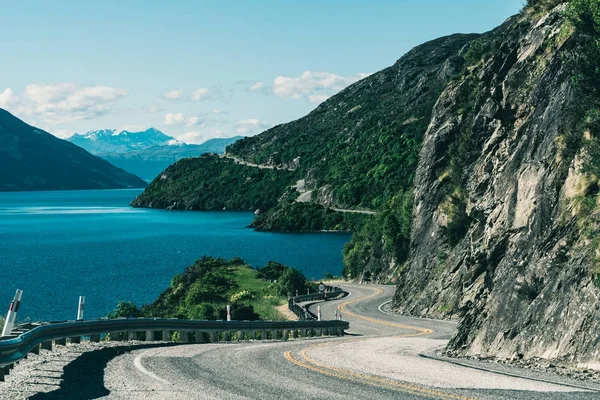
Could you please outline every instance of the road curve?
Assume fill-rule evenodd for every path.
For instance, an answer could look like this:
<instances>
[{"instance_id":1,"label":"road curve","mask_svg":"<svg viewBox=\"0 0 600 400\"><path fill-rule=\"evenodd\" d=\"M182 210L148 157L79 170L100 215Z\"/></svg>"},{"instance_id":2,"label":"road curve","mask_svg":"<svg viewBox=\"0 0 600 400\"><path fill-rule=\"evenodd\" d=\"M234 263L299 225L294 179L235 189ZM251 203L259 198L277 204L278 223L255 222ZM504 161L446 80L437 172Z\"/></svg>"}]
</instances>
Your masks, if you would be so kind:
<instances>
[{"instance_id":1,"label":"road curve","mask_svg":"<svg viewBox=\"0 0 600 400\"><path fill-rule=\"evenodd\" d=\"M110 399L321 399L420 399L424 398L443 399L560 399L564 398L585 399L598 398L598 392L586 392L576 388L487 372L420 357L421 353L431 351L446 344L455 327L455 323L397 316L383 313L379 306L392 298L394 288L389 286L363 285L343 285L351 294L341 301L321 303L323 317L331 320L337 310L350 322L352 336L270 343L264 342L221 344L195 344L137 350L117 357L109 362L104 372L104 384Z\"/></svg>"}]
</instances>

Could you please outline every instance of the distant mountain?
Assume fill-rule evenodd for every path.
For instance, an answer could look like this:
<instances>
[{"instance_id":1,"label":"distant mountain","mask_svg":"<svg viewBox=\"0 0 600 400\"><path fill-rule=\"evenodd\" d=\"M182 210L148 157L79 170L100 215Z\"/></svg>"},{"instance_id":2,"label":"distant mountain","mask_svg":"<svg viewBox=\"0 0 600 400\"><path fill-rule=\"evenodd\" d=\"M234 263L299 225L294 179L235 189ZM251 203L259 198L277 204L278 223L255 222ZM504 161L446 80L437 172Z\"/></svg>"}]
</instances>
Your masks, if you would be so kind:
<instances>
[{"instance_id":1,"label":"distant mountain","mask_svg":"<svg viewBox=\"0 0 600 400\"><path fill-rule=\"evenodd\" d=\"M82 147L91 153L101 157L115 165L139 176L149 182L171 164L183 158L196 157L205 153L224 153L226 146L242 138L241 136L221 139L212 139L200 144L187 144L167 135L157 129L151 128L141 132L133 132L121 130L101 130L91 131L84 134L75 134L67 140Z\"/></svg>"},{"instance_id":2,"label":"distant mountain","mask_svg":"<svg viewBox=\"0 0 600 400\"><path fill-rule=\"evenodd\" d=\"M151 128L141 132L131 132L123 130L97 130L88 132L84 134L75 134L66 140L84 148L93 154L100 155L120 153L147 149L156 146L168 146L172 145L177 146L184 144L173 138L154 128Z\"/></svg>"},{"instance_id":3,"label":"distant mountain","mask_svg":"<svg viewBox=\"0 0 600 400\"><path fill-rule=\"evenodd\" d=\"M84 189L141 188L146 186L145 182L136 176L112 165L105 160L91 154L74 144L56 137L42 130L29 125L4 110L0 108L0 191L68 190Z\"/></svg>"}]
</instances>

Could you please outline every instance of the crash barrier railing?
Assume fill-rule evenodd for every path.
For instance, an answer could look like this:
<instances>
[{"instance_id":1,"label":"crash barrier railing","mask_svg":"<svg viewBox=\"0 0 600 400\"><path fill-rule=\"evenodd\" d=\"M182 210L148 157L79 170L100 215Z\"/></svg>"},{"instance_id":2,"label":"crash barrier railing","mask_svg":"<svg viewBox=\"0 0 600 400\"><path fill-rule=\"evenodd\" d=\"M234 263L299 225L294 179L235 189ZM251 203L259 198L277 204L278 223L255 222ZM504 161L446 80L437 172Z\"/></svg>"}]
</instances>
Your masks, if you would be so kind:
<instances>
[{"instance_id":1,"label":"crash barrier railing","mask_svg":"<svg viewBox=\"0 0 600 400\"><path fill-rule=\"evenodd\" d=\"M203 321L194 320L137 318L137 319L109 319L47 323L22 325L12 330L13 336L2 337L0 341L0 381L13 367L15 362L27 357L29 353L39 354L40 349L52 350L53 345L66 345L68 339L72 343L80 343L82 338L95 342L102 340L121 340L172 341L178 337L180 342L185 343L193 342L198 343L227 341L264 340L286 340L293 338L320 336L342 336L350 324L345 321ZM29 329L15 337L14 332L20 330Z\"/></svg>"},{"instance_id":2,"label":"crash barrier railing","mask_svg":"<svg viewBox=\"0 0 600 400\"><path fill-rule=\"evenodd\" d=\"M299 303L308 303L310 302L334 300L348 294L339 287L331 286L325 286L325 289L321 292L317 292L310 294L296 296L288 300L288 308L301 320L311 321L320 319L318 314L314 314L309 308L310 307L300 305ZM338 316L336 311L336 320Z\"/></svg>"}]
</instances>

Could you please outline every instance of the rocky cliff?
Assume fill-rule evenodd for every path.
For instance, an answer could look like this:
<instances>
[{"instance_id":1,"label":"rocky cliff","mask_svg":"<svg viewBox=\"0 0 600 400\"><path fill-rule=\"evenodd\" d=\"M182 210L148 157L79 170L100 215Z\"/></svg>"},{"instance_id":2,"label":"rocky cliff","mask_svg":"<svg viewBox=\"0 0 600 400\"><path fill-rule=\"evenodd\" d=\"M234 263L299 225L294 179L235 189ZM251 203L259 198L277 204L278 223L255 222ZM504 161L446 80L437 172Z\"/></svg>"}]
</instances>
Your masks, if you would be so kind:
<instances>
[{"instance_id":1,"label":"rocky cliff","mask_svg":"<svg viewBox=\"0 0 600 400\"><path fill-rule=\"evenodd\" d=\"M600 298L594 258L597 250L595 207L598 179L583 172L582 163L593 163L584 150L597 136L597 83L598 37L593 20L594 2L577 1L569 2L547 1L525 10L523 14L508 21L498 30L479 39L482 52L468 67L462 78L448 85L437 101L420 153L415 183L414 208L409 261L399 280L394 306L400 312L417 315L460 319L459 328L448 349L459 354L513 358L537 357L578 362L596 368L600 367Z\"/></svg>"},{"instance_id":2,"label":"rocky cliff","mask_svg":"<svg viewBox=\"0 0 600 400\"><path fill-rule=\"evenodd\" d=\"M600 223L599 213L600 137L600 3L596 0L528 0L525 9L496 29L482 35L453 35L418 46L391 66L348 87L303 118L240 141L228 148L228 155L242 164L215 157L205 159L201 165L212 173L204 174L195 171L200 164L177 163L135 201L138 206L178 204L203 209L222 196L220 188L232 178L236 183L226 197L228 207L255 206L262 200L267 215L257 218L272 227L289 226L288 220L299 220L297 213L341 224L336 217L322 209L308 210L310 204L335 208L374 210L376 215L351 223L353 239L344 249L345 277L369 277L379 281L391 279L399 285L393 305L400 313L460 320L459 328L447 350L459 354L499 357L562 359L600 368L599 330L600 320ZM270 172L250 175L258 167Z\"/></svg>"}]
</instances>

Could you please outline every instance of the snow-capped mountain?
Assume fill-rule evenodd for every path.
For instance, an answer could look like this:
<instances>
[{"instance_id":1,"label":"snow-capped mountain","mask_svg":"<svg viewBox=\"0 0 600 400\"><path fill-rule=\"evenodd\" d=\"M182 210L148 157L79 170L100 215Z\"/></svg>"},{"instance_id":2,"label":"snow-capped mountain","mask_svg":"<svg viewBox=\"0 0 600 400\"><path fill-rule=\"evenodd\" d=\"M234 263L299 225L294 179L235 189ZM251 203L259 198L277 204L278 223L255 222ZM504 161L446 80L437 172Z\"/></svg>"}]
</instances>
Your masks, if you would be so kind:
<instances>
[{"instance_id":1,"label":"snow-capped mountain","mask_svg":"<svg viewBox=\"0 0 600 400\"><path fill-rule=\"evenodd\" d=\"M149 182L171 164L182 158L199 156L204 153L224 153L226 146L238 140L241 136L219 139L212 139L200 144L188 144L180 141L154 128L139 132L132 132L124 130L114 130L108 129L91 131L84 134L75 134L67 140L127 171L134 173Z\"/></svg>"},{"instance_id":2,"label":"snow-capped mountain","mask_svg":"<svg viewBox=\"0 0 600 400\"><path fill-rule=\"evenodd\" d=\"M157 129L152 128L139 132L132 132L124 130L114 130L110 129L90 131L84 134L75 134L68 139L71 142L80 146L94 154L99 155L118 153L141 150L156 146L180 144L183 143L176 139L167 135Z\"/></svg>"}]
</instances>

